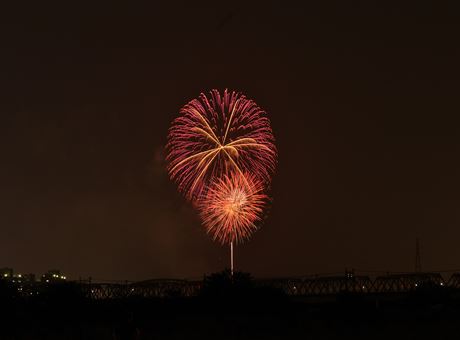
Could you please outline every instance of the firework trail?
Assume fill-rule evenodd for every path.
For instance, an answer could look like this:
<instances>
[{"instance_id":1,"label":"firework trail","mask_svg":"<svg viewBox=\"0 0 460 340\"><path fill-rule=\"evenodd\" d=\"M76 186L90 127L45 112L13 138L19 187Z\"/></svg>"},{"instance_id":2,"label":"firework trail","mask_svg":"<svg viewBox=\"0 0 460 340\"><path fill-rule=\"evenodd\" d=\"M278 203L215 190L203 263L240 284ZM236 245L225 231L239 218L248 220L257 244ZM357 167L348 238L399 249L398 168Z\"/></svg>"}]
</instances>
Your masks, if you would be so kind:
<instances>
[{"instance_id":1,"label":"firework trail","mask_svg":"<svg viewBox=\"0 0 460 340\"><path fill-rule=\"evenodd\" d=\"M254 101L248 99L240 93L225 90L222 96L218 90L211 90L209 97L202 93L199 98L191 101L182 108L179 117L174 120L168 134L167 153L168 171L171 179L177 183L179 190L191 201L197 201L201 195L206 195L207 189L214 178L221 178L231 173L236 173L240 175L250 172L256 180L268 186L275 167L277 154L270 122L265 113Z\"/></svg>"},{"instance_id":2,"label":"firework trail","mask_svg":"<svg viewBox=\"0 0 460 340\"><path fill-rule=\"evenodd\" d=\"M199 205L201 218L206 229L213 239L218 241L223 244L240 243L251 236L252 233L257 230L255 222L261 220L263 211L268 197L263 192L264 188L262 182L252 175L236 173L225 175L221 178L216 178L210 186L205 197L201 200Z\"/></svg>"}]
</instances>

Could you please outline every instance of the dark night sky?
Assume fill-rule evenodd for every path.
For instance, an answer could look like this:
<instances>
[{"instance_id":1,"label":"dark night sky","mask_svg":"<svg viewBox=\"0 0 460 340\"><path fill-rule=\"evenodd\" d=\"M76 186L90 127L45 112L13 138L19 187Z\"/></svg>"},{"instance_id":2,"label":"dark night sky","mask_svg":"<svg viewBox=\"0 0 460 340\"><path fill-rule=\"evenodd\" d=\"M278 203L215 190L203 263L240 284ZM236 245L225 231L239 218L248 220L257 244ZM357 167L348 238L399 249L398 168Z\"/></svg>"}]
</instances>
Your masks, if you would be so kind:
<instances>
[{"instance_id":1,"label":"dark night sky","mask_svg":"<svg viewBox=\"0 0 460 340\"><path fill-rule=\"evenodd\" d=\"M279 276L341 271L348 268L406 271L414 269L415 237L421 238L423 269L460 269L460 207L459 12L457 8L439 8L421 2L405 7L341 1L309 5L289 1L225 2L166 1L132 8L109 6L73 7L68 3L45 7L42 2L1 9L0 82L0 266L13 266L17 271L39 273L56 267L74 278L91 276L97 279L144 279L160 277L200 277L203 273L221 270L228 263L228 250L212 242L201 228L195 213L176 192L165 171L163 150L169 125L185 102L212 88L241 90L269 112L279 151L279 162L273 185L273 202L269 217L251 241L237 249L236 266L257 276Z\"/></svg>"}]
</instances>

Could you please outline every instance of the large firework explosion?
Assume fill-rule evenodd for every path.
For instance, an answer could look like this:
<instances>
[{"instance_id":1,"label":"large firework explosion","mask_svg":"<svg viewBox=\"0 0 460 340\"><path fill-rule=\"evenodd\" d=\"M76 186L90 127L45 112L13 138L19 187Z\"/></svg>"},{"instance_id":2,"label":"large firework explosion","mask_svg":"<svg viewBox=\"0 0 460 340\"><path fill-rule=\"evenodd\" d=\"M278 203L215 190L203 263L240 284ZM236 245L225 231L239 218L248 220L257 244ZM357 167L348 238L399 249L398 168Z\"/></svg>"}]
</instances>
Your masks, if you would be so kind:
<instances>
[{"instance_id":1,"label":"large firework explosion","mask_svg":"<svg viewBox=\"0 0 460 340\"><path fill-rule=\"evenodd\" d=\"M264 189L262 182L251 175L236 173L225 175L221 178L216 178L210 186L205 197L199 202L200 212L205 228L215 241L216 240L223 244L239 243L248 238L257 228L255 223L261 219L264 207L268 197L263 193Z\"/></svg>"},{"instance_id":2,"label":"large firework explosion","mask_svg":"<svg viewBox=\"0 0 460 340\"><path fill-rule=\"evenodd\" d=\"M191 101L182 108L179 117L174 120L168 134L167 152L168 170L170 176L178 185L179 190L198 208L206 230L214 239L224 244L229 244L231 252L231 271L233 275L233 243L239 243L248 238L257 228L256 224L261 218L268 198L265 193L271 181L271 176L275 168L277 153L269 120L263 110L240 93L225 90L222 96L218 90L212 90L209 97L202 93L199 98Z\"/></svg>"},{"instance_id":3,"label":"large firework explosion","mask_svg":"<svg viewBox=\"0 0 460 340\"><path fill-rule=\"evenodd\" d=\"M265 112L253 102L240 93L225 90L222 96L217 90L212 90L209 97L202 93L199 98L191 101L182 108L179 117L174 120L169 131L167 149L168 172L170 176L178 185L179 190L191 201L195 201L205 194L208 186L215 177L219 178L231 172L242 174L250 171L258 181L268 185L275 167L277 154L271 127Z\"/></svg>"}]
</instances>

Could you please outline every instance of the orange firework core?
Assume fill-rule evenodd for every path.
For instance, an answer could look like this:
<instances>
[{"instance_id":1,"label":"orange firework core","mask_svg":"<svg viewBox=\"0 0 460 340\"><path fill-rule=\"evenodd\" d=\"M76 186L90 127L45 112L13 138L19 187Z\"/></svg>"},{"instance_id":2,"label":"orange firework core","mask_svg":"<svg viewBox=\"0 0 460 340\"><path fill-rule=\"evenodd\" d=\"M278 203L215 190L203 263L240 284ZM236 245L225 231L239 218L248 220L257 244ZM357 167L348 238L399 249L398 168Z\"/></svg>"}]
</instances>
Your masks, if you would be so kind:
<instances>
[{"instance_id":1,"label":"orange firework core","mask_svg":"<svg viewBox=\"0 0 460 340\"><path fill-rule=\"evenodd\" d=\"M241 213L242 210L246 201L246 195L243 190L238 189L234 189L230 194L230 198L229 196L228 201L224 208L224 209L228 214L232 214L235 215Z\"/></svg>"},{"instance_id":2,"label":"orange firework core","mask_svg":"<svg viewBox=\"0 0 460 340\"><path fill-rule=\"evenodd\" d=\"M201 214L205 227L215 240L219 240L222 244L228 244L232 242L238 243L248 238L257 229L255 222L261 219L263 210L267 196L263 192L263 186L261 182L249 175L241 173L235 173L216 180L209 186L208 194L201 201L200 208Z\"/></svg>"}]
</instances>

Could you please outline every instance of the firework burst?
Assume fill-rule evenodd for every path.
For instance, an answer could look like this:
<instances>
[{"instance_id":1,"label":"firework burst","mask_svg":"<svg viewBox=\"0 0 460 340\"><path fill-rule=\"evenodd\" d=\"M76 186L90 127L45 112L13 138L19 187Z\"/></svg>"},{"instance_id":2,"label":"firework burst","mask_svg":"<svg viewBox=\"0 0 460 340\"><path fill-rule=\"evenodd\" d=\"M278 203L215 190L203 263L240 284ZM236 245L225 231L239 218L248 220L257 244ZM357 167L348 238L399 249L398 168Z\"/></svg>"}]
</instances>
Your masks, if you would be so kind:
<instances>
[{"instance_id":1,"label":"firework burst","mask_svg":"<svg viewBox=\"0 0 460 340\"><path fill-rule=\"evenodd\" d=\"M267 197L263 192L263 183L252 175L235 173L215 179L210 186L205 197L199 202L200 212L205 228L215 241L216 240L223 244L241 243L244 240L250 237L253 232L257 229L256 222L261 220L264 207L266 206Z\"/></svg>"},{"instance_id":2,"label":"firework burst","mask_svg":"<svg viewBox=\"0 0 460 340\"><path fill-rule=\"evenodd\" d=\"M222 96L218 90L212 90L209 97L202 93L198 99L194 99L183 107L180 112L180 116L174 120L168 135L167 151L168 171L170 176L178 185L179 190L190 200L197 201L201 195L205 195L210 183L216 178L220 178L234 172L241 176L249 171L258 182L268 185L275 167L277 153L269 120L265 112L253 101L248 99L242 94L225 90Z\"/></svg>"}]
</instances>

